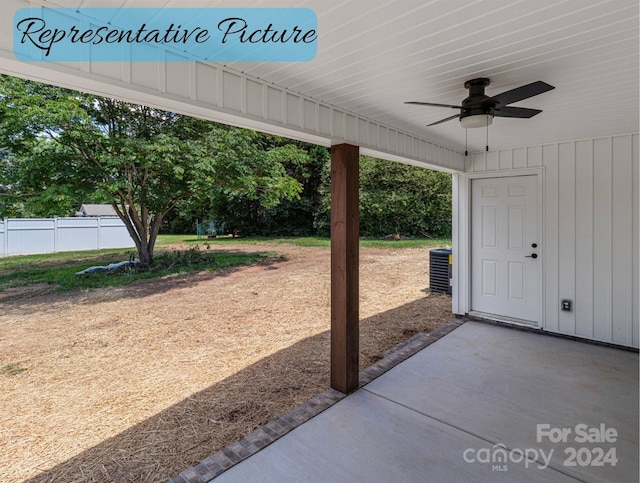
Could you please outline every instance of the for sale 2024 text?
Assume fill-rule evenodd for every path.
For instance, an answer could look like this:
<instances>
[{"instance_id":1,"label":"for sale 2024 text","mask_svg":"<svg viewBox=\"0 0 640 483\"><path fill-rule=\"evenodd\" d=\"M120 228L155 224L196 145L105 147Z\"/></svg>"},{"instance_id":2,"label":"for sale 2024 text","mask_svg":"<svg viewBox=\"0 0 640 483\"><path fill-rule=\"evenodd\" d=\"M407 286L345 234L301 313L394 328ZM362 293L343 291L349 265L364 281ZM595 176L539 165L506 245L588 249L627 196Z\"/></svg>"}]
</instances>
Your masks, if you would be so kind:
<instances>
[{"instance_id":1,"label":"for sale 2024 text","mask_svg":"<svg viewBox=\"0 0 640 483\"><path fill-rule=\"evenodd\" d=\"M618 461L615 447L592 446L596 445L609 445L617 442L618 434L616 429L601 423L597 426L592 426L582 423L571 427L553 427L549 424L538 424L536 431L536 442L541 443L546 441L557 444L577 444L581 445L590 444L590 446L569 446L563 450L566 457L562 466L616 466Z\"/></svg>"}]
</instances>

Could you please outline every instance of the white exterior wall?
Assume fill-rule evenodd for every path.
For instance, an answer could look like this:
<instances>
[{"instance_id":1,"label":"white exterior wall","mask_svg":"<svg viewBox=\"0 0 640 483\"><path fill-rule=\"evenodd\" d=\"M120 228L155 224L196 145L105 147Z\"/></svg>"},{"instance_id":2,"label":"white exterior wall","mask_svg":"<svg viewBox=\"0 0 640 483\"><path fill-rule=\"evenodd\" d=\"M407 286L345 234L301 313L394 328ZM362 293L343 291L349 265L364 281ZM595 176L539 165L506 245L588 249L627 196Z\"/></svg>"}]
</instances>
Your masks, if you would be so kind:
<instances>
[{"instance_id":1,"label":"white exterior wall","mask_svg":"<svg viewBox=\"0 0 640 483\"><path fill-rule=\"evenodd\" d=\"M18 219L8 219L0 220L0 257L16 255L37 254L116 248L129 248L135 245L122 221L116 217L91 217L87 218Z\"/></svg>"},{"instance_id":2,"label":"white exterior wall","mask_svg":"<svg viewBox=\"0 0 640 483\"><path fill-rule=\"evenodd\" d=\"M640 202L639 135L631 134L604 138L592 139L474 154L468 157L466 174L454 175L454 250L459 255L454 258L454 312L463 314L469 311L469 255L463 241L469 238L469 180L476 176L531 173L542 175L543 187L542 213L543 217L543 238L542 329L627 346L639 347L640 250L639 243ZM560 299L571 299L574 306L572 312L560 311Z\"/></svg>"}]
</instances>

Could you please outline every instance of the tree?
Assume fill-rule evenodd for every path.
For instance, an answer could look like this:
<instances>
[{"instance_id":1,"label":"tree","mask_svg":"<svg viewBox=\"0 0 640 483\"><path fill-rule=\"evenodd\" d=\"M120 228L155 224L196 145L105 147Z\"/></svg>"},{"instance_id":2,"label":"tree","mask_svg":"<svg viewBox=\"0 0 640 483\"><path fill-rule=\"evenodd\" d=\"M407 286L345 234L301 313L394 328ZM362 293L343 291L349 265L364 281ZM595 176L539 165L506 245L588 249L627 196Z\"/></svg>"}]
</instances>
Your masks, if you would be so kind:
<instances>
[{"instance_id":1,"label":"tree","mask_svg":"<svg viewBox=\"0 0 640 483\"><path fill-rule=\"evenodd\" d=\"M387 161L366 156L361 156L360 161L359 211L361 236L377 237L395 234L419 237L446 237L451 235L451 175L444 173L394 162ZM315 222L319 233L327 235L330 229L330 178L327 167L321 189L322 203Z\"/></svg>"},{"instance_id":2,"label":"tree","mask_svg":"<svg viewBox=\"0 0 640 483\"><path fill-rule=\"evenodd\" d=\"M266 206L273 206L281 200L298 197L302 186L285 171L279 151L264 151L259 134L130 103L72 91L29 81L3 76L0 80L0 147L10 153L4 165L5 171L14 173L8 189L17 197L46 199L46 194L56 194L64 202L86 198L112 204L136 245L140 261L144 265L152 263L156 239L164 217L182 201L188 199L204 202L222 192L243 194L254 198ZM304 151L287 149L286 159L304 156Z\"/></svg>"},{"instance_id":3,"label":"tree","mask_svg":"<svg viewBox=\"0 0 640 483\"><path fill-rule=\"evenodd\" d=\"M284 200L278 204L266 205L250 194L236 193L230 196L224 193L214 199L209 209L209 215L232 230L238 230L245 234L276 236L298 236L315 234L314 215L320 205L321 197L318 189L324 168L328 164L329 154L326 148L299 142L294 145L287 139L269 136L264 139L271 146L269 151L278 155L287 174L298 181L303 188L298 198ZM306 154L302 157L296 154L301 148Z\"/></svg>"},{"instance_id":4,"label":"tree","mask_svg":"<svg viewBox=\"0 0 640 483\"><path fill-rule=\"evenodd\" d=\"M391 234L426 237L442 237L451 235L451 175L444 173L417 167L363 156L360 165L360 231L363 236L379 236Z\"/></svg>"},{"instance_id":5,"label":"tree","mask_svg":"<svg viewBox=\"0 0 640 483\"><path fill-rule=\"evenodd\" d=\"M60 154L51 150L46 139L36 139L31 145L28 156L12 154L0 160L0 217L42 217L65 216L76 211L80 204L87 203L100 202L96 195L95 191L89 191L88 186L84 190L79 186L73 187L57 182L64 173L56 172L55 168L58 162L54 163L53 158ZM65 161L60 158L59 162Z\"/></svg>"}]
</instances>

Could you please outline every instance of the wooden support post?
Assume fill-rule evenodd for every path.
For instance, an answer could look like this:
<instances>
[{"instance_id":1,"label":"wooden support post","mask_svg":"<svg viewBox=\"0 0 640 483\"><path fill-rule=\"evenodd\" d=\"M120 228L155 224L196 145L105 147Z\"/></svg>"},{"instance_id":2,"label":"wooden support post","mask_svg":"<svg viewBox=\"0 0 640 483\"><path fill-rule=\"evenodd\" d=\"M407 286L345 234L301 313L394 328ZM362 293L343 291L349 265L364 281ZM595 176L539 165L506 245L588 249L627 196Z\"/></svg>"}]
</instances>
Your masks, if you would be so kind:
<instances>
[{"instance_id":1,"label":"wooden support post","mask_svg":"<svg viewBox=\"0 0 640 483\"><path fill-rule=\"evenodd\" d=\"M331 387L346 394L358 388L359 384L359 147L346 144L332 146L331 153Z\"/></svg>"}]
</instances>

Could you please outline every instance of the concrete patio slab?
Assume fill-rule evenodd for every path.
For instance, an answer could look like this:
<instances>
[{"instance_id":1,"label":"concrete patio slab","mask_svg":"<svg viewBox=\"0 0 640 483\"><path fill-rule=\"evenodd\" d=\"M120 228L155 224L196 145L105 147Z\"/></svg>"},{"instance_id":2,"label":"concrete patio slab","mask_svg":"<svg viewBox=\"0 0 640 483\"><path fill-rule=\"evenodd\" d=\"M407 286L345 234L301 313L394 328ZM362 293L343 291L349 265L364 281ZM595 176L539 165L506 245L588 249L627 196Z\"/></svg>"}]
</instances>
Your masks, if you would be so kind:
<instances>
[{"instance_id":1,"label":"concrete patio slab","mask_svg":"<svg viewBox=\"0 0 640 483\"><path fill-rule=\"evenodd\" d=\"M366 386L366 390L495 444L502 444L511 449L532 449L552 454L551 467L584 481L638 482L638 353L475 322L468 322L452 333ZM600 451L594 448L615 452L616 466L597 460ZM615 442L602 441L600 434L602 427L616 431ZM551 438L546 435L554 429L564 431L565 437ZM614 439L610 430L608 440Z\"/></svg>"},{"instance_id":2,"label":"concrete patio slab","mask_svg":"<svg viewBox=\"0 0 640 483\"><path fill-rule=\"evenodd\" d=\"M218 477L215 481L229 482L248 481L256 482L299 481L335 482L339 481L394 482L442 481L473 482L514 481L563 482L575 480L553 470L536 471L537 462L530 462L528 471L523 465L510 469L510 474L494 474L489 466L478 466L461 462L463 453L468 447L476 451L491 446L488 442L390 401L362 390L341 402L257 454Z\"/></svg>"},{"instance_id":3,"label":"concrete patio slab","mask_svg":"<svg viewBox=\"0 0 640 483\"><path fill-rule=\"evenodd\" d=\"M638 353L477 322L467 322L357 391L217 477L216 482L348 481L385 482L441 481L454 482L538 481L543 482L586 481L638 482Z\"/></svg>"}]
</instances>

